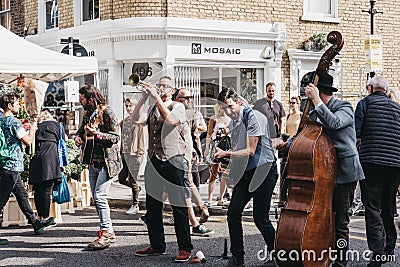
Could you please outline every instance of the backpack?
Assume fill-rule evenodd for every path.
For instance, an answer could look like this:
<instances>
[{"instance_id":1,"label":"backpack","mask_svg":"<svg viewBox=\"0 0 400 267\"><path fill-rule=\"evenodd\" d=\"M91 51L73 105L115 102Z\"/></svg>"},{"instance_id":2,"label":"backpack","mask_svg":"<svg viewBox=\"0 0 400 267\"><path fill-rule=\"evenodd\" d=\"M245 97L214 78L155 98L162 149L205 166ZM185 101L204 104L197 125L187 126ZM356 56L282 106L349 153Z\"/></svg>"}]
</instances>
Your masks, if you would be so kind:
<instances>
[{"instance_id":1,"label":"backpack","mask_svg":"<svg viewBox=\"0 0 400 267\"><path fill-rule=\"evenodd\" d=\"M0 129L0 168L5 166L10 159L11 159L8 147L6 142L4 133L1 126ZM0 126L3 124L1 123L0 123Z\"/></svg>"}]
</instances>

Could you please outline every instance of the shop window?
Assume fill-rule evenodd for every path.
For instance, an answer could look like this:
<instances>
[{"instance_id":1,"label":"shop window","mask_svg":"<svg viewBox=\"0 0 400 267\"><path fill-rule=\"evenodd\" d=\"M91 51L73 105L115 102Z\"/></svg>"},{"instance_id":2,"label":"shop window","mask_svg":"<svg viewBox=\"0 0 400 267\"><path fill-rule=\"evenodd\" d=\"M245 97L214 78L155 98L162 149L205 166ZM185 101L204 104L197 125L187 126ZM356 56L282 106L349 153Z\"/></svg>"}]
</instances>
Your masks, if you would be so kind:
<instances>
[{"instance_id":1,"label":"shop window","mask_svg":"<svg viewBox=\"0 0 400 267\"><path fill-rule=\"evenodd\" d=\"M341 21L338 17L338 0L303 0L303 14L301 18L302 20L313 21L318 21L327 22L338 23Z\"/></svg>"},{"instance_id":2,"label":"shop window","mask_svg":"<svg viewBox=\"0 0 400 267\"><path fill-rule=\"evenodd\" d=\"M108 98L109 90L109 73L107 69L103 69L105 70L99 70L98 74L99 76L99 87L101 91L106 98L106 99ZM93 82L92 84L94 84Z\"/></svg>"},{"instance_id":3,"label":"shop window","mask_svg":"<svg viewBox=\"0 0 400 267\"><path fill-rule=\"evenodd\" d=\"M1 25L7 29L10 29L11 20L10 5L10 0L0 0L0 21Z\"/></svg>"},{"instance_id":4,"label":"shop window","mask_svg":"<svg viewBox=\"0 0 400 267\"><path fill-rule=\"evenodd\" d=\"M257 99L263 96L263 68L238 68L217 66L213 67L177 66L174 68L175 82L178 87L184 87L190 90L194 96L194 105L196 110L200 110L204 117L207 118L215 114L214 107L217 103L217 97L220 91L224 88L234 89L242 98L246 102L251 106Z\"/></svg>"},{"instance_id":5,"label":"shop window","mask_svg":"<svg viewBox=\"0 0 400 267\"><path fill-rule=\"evenodd\" d=\"M45 0L45 14L46 26L46 30L49 29L57 28L58 26L58 0Z\"/></svg>"},{"instance_id":6,"label":"shop window","mask_svg":"<svg viewBox=\"0 0 400 267\"><path fill-rule=\"evenodd\" d=\"M100 14L99 11L100 4L99 6L99 0L82 0L82 21L87 21L91 20L98 19Z\"/></svg>"}]
</instances>

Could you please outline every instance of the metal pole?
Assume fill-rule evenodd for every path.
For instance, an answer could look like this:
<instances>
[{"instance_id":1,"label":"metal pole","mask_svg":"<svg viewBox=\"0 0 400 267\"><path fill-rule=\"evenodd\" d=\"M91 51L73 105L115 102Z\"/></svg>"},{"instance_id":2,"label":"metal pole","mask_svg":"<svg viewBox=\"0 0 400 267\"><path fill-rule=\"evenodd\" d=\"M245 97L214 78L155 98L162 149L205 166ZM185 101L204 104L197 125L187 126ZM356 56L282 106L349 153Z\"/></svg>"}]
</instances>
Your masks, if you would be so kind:
<instances>
[{"instance_id":1,"label":"metal pole","mask_svg":"<svg viewBox=\"0 0 400 267\"><path fill-rule=\"evenodd\" d=\"M370 34L373 35L374 35L374 16L379 13L382 14L384 13L382 12L378 12L375 8L376 0L370 0L370 9L368 10L362 10L362 12L364 12L369 13L371 18L370 21ZM367 81L369 78L373 78L375 76L375 72L369 72L371 73L367 73Z\"/></svg>"},{"instance_id":2,"label":"metal pole","mask_svg":"<svg viewBox=\"0 0 400 267\"><path fill-rule=\"evenodd\" d=\"M360 73L359 71L360 75L360 101L363 97L363 68L360 68Z\"/></svg>"},{"instance_id":3,"label":"metal pole","mask_svg":"<svg viewBox=\"0 0 400 267\"><path fill-rule=\"evenodd\" d=\"M370 32L372 36L374 33L374 17L377 12L375 8L374 8L376 1L372 0L370 2L370 13L369 11L371 18L371 22L370 20L371 25L371 29Z\"/></svg>"}]
</instances>

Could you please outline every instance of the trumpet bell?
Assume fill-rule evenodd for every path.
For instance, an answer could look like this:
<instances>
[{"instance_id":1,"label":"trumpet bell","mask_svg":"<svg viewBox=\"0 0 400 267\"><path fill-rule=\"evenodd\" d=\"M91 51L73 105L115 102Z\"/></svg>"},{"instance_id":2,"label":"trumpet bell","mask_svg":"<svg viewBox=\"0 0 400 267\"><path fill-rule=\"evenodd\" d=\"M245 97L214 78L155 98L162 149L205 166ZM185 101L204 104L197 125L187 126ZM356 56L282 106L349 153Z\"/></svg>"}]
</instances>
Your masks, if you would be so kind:
<instances>
[{"instance_id":1,"label":"trumpet bell","mask_svg":"<svg viewBox=\"0 0 400 267\"><path fill-rule=\"evenodd\" d=\"M129 84L134 87L138 85L140 82L140 76L138 74L134 73L132 73L129 77Z\"/></svg>"}]
</instances>

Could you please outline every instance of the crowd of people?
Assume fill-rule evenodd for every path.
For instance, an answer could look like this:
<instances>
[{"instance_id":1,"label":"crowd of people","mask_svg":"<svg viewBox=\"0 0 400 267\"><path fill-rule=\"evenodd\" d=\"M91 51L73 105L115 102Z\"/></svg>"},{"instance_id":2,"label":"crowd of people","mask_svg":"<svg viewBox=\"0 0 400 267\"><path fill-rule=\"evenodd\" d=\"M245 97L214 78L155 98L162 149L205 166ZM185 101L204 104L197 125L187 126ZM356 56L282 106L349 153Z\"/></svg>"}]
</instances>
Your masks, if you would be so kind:
<instances>
[{"instance_id":1,"label":"crowd of people","mask_svg":"<svg viewBox=\"0 0 400 267\"><path fill-rule=\"evenodd\" d=\"M242 213L252 198L254 223L264 238L268 251L274 251L275 229L269 218L272 195L279 176L278 163L281 156L281 201L286 202L287 187L284 168L290 147L297 134L303 114L300 109L302 98L297 96L291 97L288 104L289 110L287 115L281 102L275 99L276 83L266 83L266 96L256 101L253 107L245 106L237 93L232 89L224 88L218 95L214 115L206 122L201 114L193 109L193 95L185 88L175 89L170 77L164 75L156 86L146 83L141 84L141 99L128 98L124 100L127 116L120 122L99 89L91 85L85 85L79 91L81 104L85 111L84 119L74 138L75 144L82 148L84 164L88 164L90 184L95 207L99 218L99 228L96 239L86 247L90 250L99 250L109 247L116 239L107 198L112 178L117 176L119 183L132 188L132 206L125 212L130 215L139 213L139 195L141 188L138 183L139 170L147 147L147 157L144 175L146 198L146 213L140 218L147 226L150 245L134 253L141 257L165 254L166 248L162 211L163 203L169 198L173 215L172 219L179 249L175 262L189 261L193 249L191 235L210 236L215 231L205 226L209 216L208 208L215 203L213 197L217 179L220 183L216 204L228 208L227 217L232 257L226 266L244 266L245 249L243 240ZM345 256L348 249L350 216L364 209L368 247L374 254L368 266L379 266L383 264L382 255L393 255L397 234L393 219L396 213L396 196L400 180L400 146L398 139L400 128L400 108L398 91L391 89L387 80L382 76L373 77L367 84L368 95L358 103L355 111L349 102L335 98L332 75L320 73L317 85L307 83L304 94L315 107L307 116L323 126L324 132L332 141L337 157L336 187L333 192L332 208L335 213L335 239L345 239L347 246L336 246L337 256L333 266L346 266L348 260ZM57 155L57 142L65 133L48 111L42 111L37 122L33 120L28 132L15 117L19 109L19 96L13 92L0 96L0 106L4 112L0 120L0 128L10 153L9 158L0 163L0 211L4 207L12 192L17 199L21 209L34 229L35 234L41 234L45 228L55 225L54 218L49 216L52 187L61 183L61 169L59 162L53 160ZM23 166L23 144L30 146L35 141L36 152L30 163L29 183L33 185L37 216L29 205L27 192L20 177ZM199 194L200 167L209 164L208 196L205 202ZM277 266L275 259L271 257L264 266ZM200 219L196 218L193 203L200 209ZM200 140L201 132L205 134L205 143ZM0 239L1 244L8 244L7 239ZM282 140L286 136L289 140Z\"/></svg>"}]
</instances>

